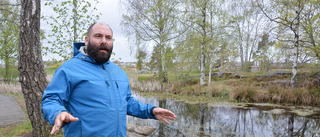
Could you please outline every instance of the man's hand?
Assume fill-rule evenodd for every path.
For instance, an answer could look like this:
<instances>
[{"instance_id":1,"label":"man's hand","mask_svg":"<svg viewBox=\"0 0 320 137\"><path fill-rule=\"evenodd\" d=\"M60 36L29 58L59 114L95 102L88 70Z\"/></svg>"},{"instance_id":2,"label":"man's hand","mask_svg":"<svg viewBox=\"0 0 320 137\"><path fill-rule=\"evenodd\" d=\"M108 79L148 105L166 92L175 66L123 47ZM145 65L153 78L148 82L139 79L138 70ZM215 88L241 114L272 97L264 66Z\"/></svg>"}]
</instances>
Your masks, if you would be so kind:
<instances>
[{"instance_id":1,"label":"man's hand","mask_svg":"<svg viewBox=\"0 0 320 137\"><path fill-rule=\"evenodd\" d=\"M161 108L154 108L153 111L153 113L157 119L162 121L168 124L170 123L165 119L173 120L177 119L176 118L175 114L169 110Z\"/></svg>"},{"instance_id":2,"label":"man's hand","mask_svg":"<svg viewBox=\"0 0 320 137\"><path fill-rule=\"evenodd\" d=\"M70 113L66 112L62 112L58 114L55 119L54 125L52 129L50 134L52 135L57 131L60 129L63 124L64 123L75 122L79 120L78 118L73 117Z\"/></svg>"}]
</instances>

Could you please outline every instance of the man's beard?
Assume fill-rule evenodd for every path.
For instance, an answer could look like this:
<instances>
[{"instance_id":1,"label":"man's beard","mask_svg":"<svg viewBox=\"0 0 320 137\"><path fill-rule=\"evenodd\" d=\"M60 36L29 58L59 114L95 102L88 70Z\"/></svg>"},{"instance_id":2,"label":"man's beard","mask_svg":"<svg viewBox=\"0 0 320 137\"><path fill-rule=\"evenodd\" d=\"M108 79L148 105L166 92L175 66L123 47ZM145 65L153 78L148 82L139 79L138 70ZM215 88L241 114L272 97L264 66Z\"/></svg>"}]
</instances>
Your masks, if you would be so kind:
<instances>
[{"instance_id":1,"label":"man's beard","mask_svg":"<svg viewBox=\"0 0 320 137\"><path fill-rule=\"evenodd\" d=\"M89 39L87 47L87 54L98 64L102 64L108 61L109 60L112 53L113 47L113 45L111 45L111 48L108 48L107 45L103 44L99 45L99 46L91 44L90 39ZM106 52L103 52L99 50L106 50Z\"/></svg>"}]
</instances>

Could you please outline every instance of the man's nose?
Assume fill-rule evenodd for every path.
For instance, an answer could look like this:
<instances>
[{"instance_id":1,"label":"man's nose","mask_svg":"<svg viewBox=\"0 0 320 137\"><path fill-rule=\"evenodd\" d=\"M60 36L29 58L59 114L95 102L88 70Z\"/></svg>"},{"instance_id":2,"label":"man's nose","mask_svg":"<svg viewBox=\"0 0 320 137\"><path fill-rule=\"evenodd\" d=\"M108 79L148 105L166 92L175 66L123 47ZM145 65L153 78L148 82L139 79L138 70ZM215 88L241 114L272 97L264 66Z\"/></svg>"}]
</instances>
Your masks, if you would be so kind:
<instances>
[{"instance_id":1,"label":"man's nose","mask_svg":"<svg viewBox=\"0 0 320 137\"><path fill-rule=\"evenodd\" d=\"M107 38L103 37L101 40L101 44L107 44Z\"/></svg>"}]
</instances>

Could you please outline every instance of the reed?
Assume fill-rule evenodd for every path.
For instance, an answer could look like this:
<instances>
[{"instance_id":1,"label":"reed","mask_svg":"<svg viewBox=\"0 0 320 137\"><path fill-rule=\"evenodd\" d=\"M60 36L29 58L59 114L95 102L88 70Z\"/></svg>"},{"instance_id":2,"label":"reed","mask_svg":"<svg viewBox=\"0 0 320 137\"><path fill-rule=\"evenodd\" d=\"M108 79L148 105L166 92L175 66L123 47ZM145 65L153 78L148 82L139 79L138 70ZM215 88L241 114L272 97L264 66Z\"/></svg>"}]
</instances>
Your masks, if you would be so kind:
<instances>
[{"instance_id":1,"label":"reed","mask_svg":"<svg viewBox=\"0 0 320 137\"><path fill-rule=\"evenodd\" d=\"M138 80L138 78L133 75L132 74L130 78L129 76L130 84L130 86L132 90L134 90L144 92L150 92L161 91L161 83L159 81L155 80L147 80L149 81L142 80Z\"/></svg>"},{"instance_id":2,"label":"reed","mask_svg":"<svg viewBox=\"0 0 320 137\"><path fill-rule=\"evenodd\" d=\"M300 105L313 105L311 106L319 105L320 103L319 89L313 88L315 89L310 90L310 89L304 87L300 87L295 89L292 88L287 86L275 85L264 87L259 87L247 85L240 85L236 86L231 90L229 95L231 99L239 101L246 101L260 103L270 102L277 103L286 103Z\"/></svg>"},{"instance_id":3,"label":"reed","mask_svg":"<svg viewBox=\"0 0 320 137\"><path fill-rule=\"evenodd\" d=\"M229 95L231 99L234 99L238 101L247 101L251 102L255 99L253 99L256 93L255 94L255 89L251 86L247 84L243 85L241 85L233 86L235 87L231 89Z\"/></svg>"},{"instance_id":4,"label":"reed","mask_svg":"<svg viewBox=\"0 0 320 137\"><path fill-rule=\"evenodd\" d=\"M1 82L0 85L1 89L0 92L5 93L11 93L9 92L14 93L21 93L21 88L20 83L13 83Z\"/></svg>"}]
</instances>

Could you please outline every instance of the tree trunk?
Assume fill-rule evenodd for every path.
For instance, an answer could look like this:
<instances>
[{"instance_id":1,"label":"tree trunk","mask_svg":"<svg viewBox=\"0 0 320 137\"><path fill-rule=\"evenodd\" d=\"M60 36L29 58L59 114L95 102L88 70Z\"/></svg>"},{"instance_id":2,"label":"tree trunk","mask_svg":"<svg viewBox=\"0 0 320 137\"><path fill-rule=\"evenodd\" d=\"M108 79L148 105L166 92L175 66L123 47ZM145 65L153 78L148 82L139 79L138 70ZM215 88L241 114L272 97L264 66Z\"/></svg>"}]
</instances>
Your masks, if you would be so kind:
<instances>
[{"instance_id":1,"label":"tree trunk","mask_svg":"<svg viewBox=\"0 0 320 137\"><path fill-rule=\"evenodd\" d=\"M290 114L288 118L288 137L292 137L293 136L294 122L294 115L292 114Z\"/></svg>"},{"instance_id":2,"label":"tree trunk","mask_svg":"<svg viewBox=\"0 0 320 137\"><path fill-rule=\"evenodd\" d=\"M3 49L5 50L5 55L4 59L5 63L5 79L8 79L9 77L9 70L10 64L9 66L10 60L10 59L8 55L7 49ZM9 44L7 42L7 38L5 38L4 45L5 45Z\"/></svg>"},{"instance_id":3,"label":"tree trunk","mask_svg":"<svg viewBox=\"0 0 320 137\"><path fill-rule=\"evenodd\" d=\"M244 57L243 53L243 49L242 40L243 40L241 32L240 24L238 24L238 29L237 27L238 31L238 32L240 40L238 42L240 43L239 48L240 46L240 54L241 68L242 72L244 69L244 59L243 55Z\"/></svg>"},{"instance_id":4,"label":"tree trunk","mask_svg":"<svg viewBox=\"0 0 320 137\"><path fill-rule=\"evenodd\" d=\"M297 82L296 84L297 78L296 79L297 73L297 69L298 71L297 65L298 55L299 39L299 24L300 19L299 17L300 11L300 7L299 3L296 7L296 19L294 21L293 30L295 35L294 42L294 48L293 55L294 61L293 59L292 74L291 82L290 80L291 86L292 88L296 88L297 86Z\"/></svg>"},{"instance_id":5,"label":"tree trunk","mask_svg":"<svg viewBox=\"0 0 320 137\"><path fill-rule=\"evenodd\" d=\"M208 85L210 85L211 81L212 67L213 61L212 60L214 59L211 59L211 60L209 68L209 72Z\"/></svg>"},{"instance_id":6,"label":"tree trunk","mask_svg":"<svg viewBox=\"0 0 320 137\"><path fill-rule=\"evenodd\" d=\"M205 51L204 46L205 48L205 43L204 41L201 45L201 55L200 70L200 85L202 86L206 85L205 78L205 53L204 53Z\"/></svg>"},{"instance_id":7,"label":"tree trunk","mask_svg":"<svg viewBox=\"0 0 320 137\"><path fill-rule=\"evenodd\" d=\"M199 132L199 136L201 137L205 136L204 131L205 131L204 126L205 128L205 104L201 103L200 105L199 103L200 113L200 119L199 117L200 123L199 121L200 125Z\"/></svg>"},{"instance_id":8,"label":"tree trunk","mask_svg":"<svg viewBox=\"0 0 320 137\"><path fill-rule=\"evenodd\" d=\"M5 60L4 58L5 62L5 78L8 79L9 79L9 73L10 63L10 59L8 55L7 49L4 50L6 50L5 53Z\"/></svg>"},{"instance_id":9,"label":"tree trunk","mask_svg":"<svg viewBox=\"0 0 320 137\"><path fill-rule=\"evenodd\" d=\"M24 95L28 116L31 122L33 129L32 133L34 137L48 137L50 133L50 129L51 127L48 122L44 120L41 111L41 99L44 91L47 85L45 73L41 54L40 39L40 0L21 0L21 17L20 24L19 47L19 80L21 83L21 88Z\"/></svg>"},{"instance_id":10,"label":"tree trunk","mask_svg":"<svg viewBox=\"0 0 320 137\"><path fill-rule=\"evenodd\" d=\"M201 26L202 30L202 35L201 50L200 61L201 59L200 64L200 86L204 86L206 85L205 76L205 54L206 50L205 52L206 42L206 8L207 4L205 1L205 3L202 10L202 18L203 18Z\"/></svg>"}]
</instances>

